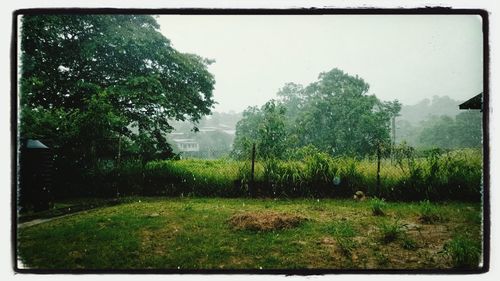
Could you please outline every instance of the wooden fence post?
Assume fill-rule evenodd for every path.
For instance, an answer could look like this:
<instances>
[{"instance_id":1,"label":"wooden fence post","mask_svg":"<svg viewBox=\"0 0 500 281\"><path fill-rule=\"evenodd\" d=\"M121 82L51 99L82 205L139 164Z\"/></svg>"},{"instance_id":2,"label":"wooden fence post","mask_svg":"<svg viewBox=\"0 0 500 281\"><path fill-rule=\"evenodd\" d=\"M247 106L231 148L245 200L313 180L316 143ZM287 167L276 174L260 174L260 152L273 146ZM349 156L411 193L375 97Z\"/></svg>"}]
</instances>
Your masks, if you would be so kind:
<instances>
[{"instance_id":1,"label":"wooden fence post","mask_svg":"<svg viewBox=\"0 0 500 281\"><path fill-rule=\"evenodd\" d=\"M381 153L380 144L377 144L377 185L376 187L377 191L377 196L380 197L381 193L380 173L381 155Z\"/></svg>"},{"instance_id":2,"label":"wooden fence post","mask_svg":"<svg viewBox=\"0 0 500 281\"><path fill-rule=\"evenodd\" d=\"M121 172L121 134L119 134L118 141L118 150L117 163L117 167L118 173L117 175L119 179L121 175L120 170ZM120 183L116 184L116 198L120 197L119 190L119 184Z\"/></svg>"},{"instance_id":3,"label":"wooden fence post","mask_svg":"<svg viewBox=\"0 0 500 281\"><path fill-rule=\"evenodd\" d=\"M252 197L256 196L255 195L254 176L255 156L255 154L256 144L254 143L253 142L252 151L252 155L251 172L251 176L249 188L251 198Z\"/></svg>"}]
</instances>

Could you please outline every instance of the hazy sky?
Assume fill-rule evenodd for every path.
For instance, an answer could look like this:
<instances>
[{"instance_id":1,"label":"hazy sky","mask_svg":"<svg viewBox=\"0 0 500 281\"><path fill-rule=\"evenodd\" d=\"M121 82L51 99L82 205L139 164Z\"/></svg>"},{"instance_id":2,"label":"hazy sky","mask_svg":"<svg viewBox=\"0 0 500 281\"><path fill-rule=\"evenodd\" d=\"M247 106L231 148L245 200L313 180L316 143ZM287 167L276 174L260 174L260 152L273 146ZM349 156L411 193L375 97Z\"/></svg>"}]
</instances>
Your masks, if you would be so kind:
<instances>
[{"instance_id":1,"label":"hazy sky","mask_svg":"<svg viewBox=\"0 0 500 281\"><path fill-rule=\"evenodd\" d=\"M216 78L214 97L219 104L215 106L216 111L241 111L251 105L261 105L276 96L276 92L288 81L305 85L316 80L319 73L336 67L352 75L360 75L370 86L370 92L383 100L399 99L403 104L413 104L426 97L430 98L434 95L446 95L458 100L466 100L482 91L482 39L481 18L473 15L356 15L309 15L295 16L261 15L230 16L212 15L168 15L157 18L163 33L178 51L197 54L217 61L209 68Z\"/></svg>"}]
</instances>

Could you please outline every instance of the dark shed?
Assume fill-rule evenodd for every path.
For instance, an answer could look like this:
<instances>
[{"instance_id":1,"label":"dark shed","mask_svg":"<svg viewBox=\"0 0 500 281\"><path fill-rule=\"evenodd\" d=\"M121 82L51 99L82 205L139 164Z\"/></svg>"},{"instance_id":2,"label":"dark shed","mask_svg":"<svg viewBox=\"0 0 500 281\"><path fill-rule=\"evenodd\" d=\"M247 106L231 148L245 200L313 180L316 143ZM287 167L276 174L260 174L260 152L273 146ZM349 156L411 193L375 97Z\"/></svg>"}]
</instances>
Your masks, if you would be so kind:
<instances>
[{"instance_id":1,"label":"dark shed","mask_svg":"<svg viewBox=\"0 0 500 281\"><path fill-rule=\"evenodd\" d=\"M481 93L468 100L463 103L459 105L459 109L480 109L482 112L483 99L482 95L483 95L482 91Z\"/></svg>"},{"instance_id":2,"label":"dark shed","mask_svg":"<svg viewBox=\"0 0 500 281\"><path fill-rule=\"evenodd\" d=\"M50 149L39 140L28 139L21 141L21 146L19 168L19 206L21 207L21 211L31 210L36 211L46 210L50 208L52 204L51 185L51 180L52 162Z\"/></svg>"}]
</instances>

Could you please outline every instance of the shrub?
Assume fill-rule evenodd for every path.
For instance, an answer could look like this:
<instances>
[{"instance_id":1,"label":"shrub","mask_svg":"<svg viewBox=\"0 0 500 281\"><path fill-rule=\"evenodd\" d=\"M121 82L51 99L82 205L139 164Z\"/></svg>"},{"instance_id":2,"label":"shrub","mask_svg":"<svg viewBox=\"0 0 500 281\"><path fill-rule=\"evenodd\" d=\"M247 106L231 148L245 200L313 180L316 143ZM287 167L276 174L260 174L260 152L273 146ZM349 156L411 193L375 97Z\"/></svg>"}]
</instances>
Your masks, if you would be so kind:
<instances>
[{"instance_id":1,"label":"shrub","mask_svg":"<svg viewBox=\"0 0 500 281\"><path fill-rule=\"evenodd\" d=\"M305 166L305 174L306 184L311 188L312 188L311 192L316 196L320 197L324 197L331 194L332 189L333 185L332 182L335 175L336 174L332 173L335 169L334 165L333 160L328 154L321 152L317 152L306 156L304 160Z\"/></svg>"},{"instance_id":2,"label":"shrub","mask_svg":"<svg viewBox=\"0 0 500 281\"><path fill-rule=\"evenodd\" d=\"M456 235L451 241L447 242L444 246L444 252L450 256L452 260L453 266L457 268L462 268L473 269L478 268L480 260L481 252L481 247L480 242L469 239L461 235Z\"/></svg>"},{"instance_id":3,"label":"shrub","mask_svg":"<svg viewBox=\"0 0 500 281\"><path fill-rule=\"evenodd\" d=\"M371 201L371 204L372 214L376 216L383 216L385 215L385 211L384 210L386 209L387 205L384 199L373 198Z\"/></svg>"},{"instance_id":4,"label":"shrub","mask_svg":"<svg viewBox=\"0 0 500 281\"><path fill-rule=\"evenodd\" d=\"M393 223L388 223L384 222L379 225L380 234L381 234L380 238L382 242L386 244L394 241L402 237L402 236L405 232L404 227L405 229L406 225L400 224L398 220Z\"/></svg>"},{"instance_id":5,"label":"shrub","mask_svg":"<svg viewBox=\"0 0 500 281\"><path fill-rule=\"evenodd\" d=\"M305 197L310 197L314 196L309 187L305 183L306 179L305 178L303 163L296 161L279 161L275 167L273 192L274 196L285 197L296 197L300 196Z\"/></svg>"},{"instance_id":6,"label":"shrub","mask_svg":"<svg viewBox=\"0 0 500 281\"><path fill-rule=\"evenodd\" d=\"M405 249L409 250L413 250L417 248L417 244L415 240L414 240L407 236L409 235L403 235L401 243L401 246Z\"/></svg>"},{"instance_id":7,"label":"shrub","mask_svg":"<svg viewBox=\"0 0 500 281\"><path fill-rule=\"evenodd\" d=\"M181 195L208 196L231 197L244 196L245 194L240 185L235 186L239 174L238 169L238 163L222 160L166 160L164 161L156 161L150 162L146 165L145 170L146 185L145 187L146 195L158 195L177 196Z\"/></svg>"},{"instance_id":8,"label":"shrub","mask_svg":"<svg viewBox=\"0 0 500 281\"><path fill-rule=\"evenodd\" d=\"M344 157L339 159L336 163L336 174L339 175L341 180L340 185L339 195L344 197L348 197L352 196L355 191L361 190L367 192L368 190L364 188L359 187L364 186L364 182L363 177L359 170L360 163L357 159L353 158Z\"/></svg>"},{"instance_id":9,"label":"shrub","mask_svg":"<svg viewBox=\"0 0 500 281\"><path fill-rule=\"evenodd\" d=\"M425 200L420 202L419 207L419 220L424 223L430 224L443 220L443 218L436 207L427 200Z\"/></svg>"}]
</instances>

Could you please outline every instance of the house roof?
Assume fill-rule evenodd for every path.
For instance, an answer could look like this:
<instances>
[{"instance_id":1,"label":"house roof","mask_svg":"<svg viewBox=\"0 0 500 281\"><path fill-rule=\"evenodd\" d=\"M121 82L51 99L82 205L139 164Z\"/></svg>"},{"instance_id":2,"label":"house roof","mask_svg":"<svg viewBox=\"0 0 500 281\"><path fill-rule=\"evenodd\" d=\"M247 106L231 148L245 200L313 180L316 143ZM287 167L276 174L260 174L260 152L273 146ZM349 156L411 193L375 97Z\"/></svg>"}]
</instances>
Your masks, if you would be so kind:
<instances>
[{"instance_id":1,"label":"house roof","mask_svg":"<svg viewBox=\"0 0 500 281\"><path fill-rule=\"evenodd\" d=\"M192 139L173 139L174 142L181 143L197 143L196 140Z\"/></svg>"},{"instance_id":2,"label":"house roof","mask_svg":"<svg viewBox=\"0 0 500 281\"><path fill-rule=\"evenodd\" d=\"M481 93L468 100L463 103L459 105L459 109L481 109L482 111L482 106L483 102L482 95L483 94L481 91Z\"/></svg>"}]
</instances>

